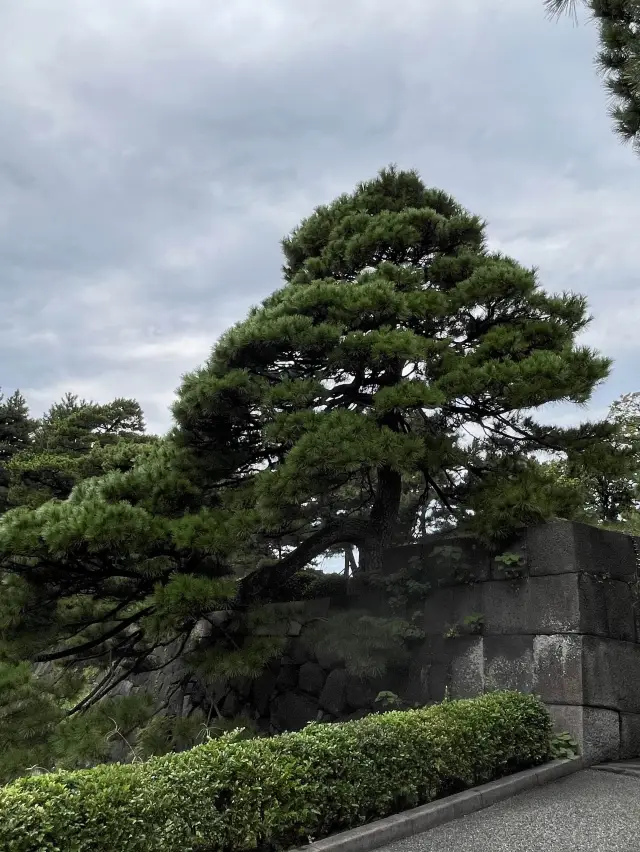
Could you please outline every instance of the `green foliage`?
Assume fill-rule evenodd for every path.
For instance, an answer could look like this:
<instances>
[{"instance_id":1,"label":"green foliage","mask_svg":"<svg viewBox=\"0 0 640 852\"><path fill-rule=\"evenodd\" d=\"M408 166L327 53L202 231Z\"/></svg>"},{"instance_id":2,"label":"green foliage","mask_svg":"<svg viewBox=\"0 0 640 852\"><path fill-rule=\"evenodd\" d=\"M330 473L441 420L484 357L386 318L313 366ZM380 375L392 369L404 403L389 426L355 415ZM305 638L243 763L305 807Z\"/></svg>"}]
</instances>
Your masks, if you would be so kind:
<instances>
[{"instance_id":1,"label":"green foliage","mask_svg":"<svg viewBox=\"0 0 640 852\"><path fill-rule=\"evenodd\" d=\"M286 588L290 595L292 600L309 600L327 597L336 598L344 596L347 590L346 579L344 573L327 573L313 569L306 569L295 574L287 584Z\"/></svg>"},{"instance_id":2,"label":"green foliage","mask_svg":"<svg viewBox=\"0 0 640 852\"><path fill-rule=\"evenodd\" d=\"M543 705L533 696L495 692L473 700L456 701L420 710L396 711L342 724L312 724L299 733L242 741L229 735L182 753L130 765L101 766L89 771L46 775L21 780L0 791L0 843L7 852L112 852L115 848L135 852L240 852L257 848L287 848L422 804L457 790L479 784L549 760L550 719Z\"/></svg>"},{"instance_id":3,"label":"green foliage","mask_svg":"<svg viewBox=\"0 0 640 852\"><path fill-rule=\"evenodd\" d=\"M286 638L281 636L246 636L241 645L232 640L227 645L220 643L211 648L194 652L188 657L195 671L204 678L224 680L237 677L258 678L269 662L282 654L286 643Z\"/></svg>"},{"instance_id":4,"label":"green foliage","mask_svg":"<svg viewBox=\"0 0 640 852\"><path fill-rule=\"evenodd\" d=\"M363 611L350 610L346 612L339 612L316 622L307 630L308 641L317 653L326 654L344 662L346 670L355 676L362 677L377 677L382 675L389 669L394 669L406 665L410 657L407 643L424 637L424 632L409 621L399 618L385 618L373 616Z\"/></svg>"},{"instance_id":5,"label":"green foliage","mask_svg":"<svg viewBox=\"0 0 640 852\"><path fill-rule=\"evenodd\" d=\"M518 579L523 578L526 562L523 556L517 553L506 552L495 557L494 561L497 565L502 575L507 579Z\"/></svg>"},{"instance_id":6,"label":"green foliage","mask_svg":"<svg viewBox=\"0 0 640 852\"><path fill-rule=\"evenodd\" d=\"M399 616L406 614L408 609L422 603L428 595L431 589L431 584L424 580L425 566L419 557L414 557L398 570L392 573L384 573L372 572L364 578L367 586L381 591L388 605L393 613Z\"/></svg>"},{"instance_id":7,"label":"green foliage","mask_svg":"<svg viewBox=\"0 0 640 852\"><path fill-rule=\"evenodd\" d=\"M7 465L15 455L30 448L33 423L30 417L26 401L18 390L6 399L4 394L0 393L0 515L12 505L9 498L10 476Z\"/></svg>"},{"instance_id":8,"label":"green foliage","mask_svg":"<svg viewBox=\"0 0 640 852\"><path fill-rule=\"evenodd\" d=\"M550 742L550 753L553 759L566 759L575 757L579 755L579 746L573 737L569 733L565 732L552 735Z\"/></svg>"},{"instance_id":9,"label":"green foliage","mask_svg":"<svg viewBox=\"0 0 640 852\"><path fill-rule=\"evenodd\" d=\"M463 625L473 633L481 633L484 625L485 619L484 615L481 613L472 613L464 617L463 621Z\"/></svg>"},{"instance_id":10,"label":"green foliage","mask_svg":"<svg viewBox=\"0 0 640 852\"><path fill-rule=\"evenodd\" d=\"M613 102L610 110L616 132L624 142L632 142L635 152L640 154L640 7L637 0L584 0L583 4L597 23L600 47L596 58L597 64ZM545 6L553 16L570 10L575 13L576 0L545 0Z\"/></svg>"},{"instance_id":11,"label":"green foliage","mask_svg":"<svg viewBox=\"0 0 640 852\"><path fill-rule=\"evenodd\" d=\"M379 692L375 699L375 704L380 706L383 710L400 709L402 701L396 693L388 690L384 690Z\"/></svg>"}]
</instances>

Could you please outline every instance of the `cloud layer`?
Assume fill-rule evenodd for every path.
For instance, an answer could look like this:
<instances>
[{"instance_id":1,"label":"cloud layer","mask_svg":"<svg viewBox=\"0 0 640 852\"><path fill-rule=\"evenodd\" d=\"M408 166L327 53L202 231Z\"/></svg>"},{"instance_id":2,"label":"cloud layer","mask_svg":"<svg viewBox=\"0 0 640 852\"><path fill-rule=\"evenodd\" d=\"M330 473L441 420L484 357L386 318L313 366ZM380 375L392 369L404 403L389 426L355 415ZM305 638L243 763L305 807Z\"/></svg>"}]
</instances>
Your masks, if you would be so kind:
<instances>
[{"instance_id":1,"label":"cloud layer","mask_svg":"<svg viewBox=\"0 0 640 852\"><path fill-rule=\"evenodd\" d=\"M20 386L37 414L68 390L102 402L123 394L140 400L152 430L162 433L169 425L168 407L182 374L202 363L219 334L280 284L280 239L305 215L390 162L419 170L426 183L445 189L488 221L491 242L526 264L537 265L545 288L586 293L596 318L585 339L617 360L613 376L594 398L594 412L634 386L640 316L637 284L640 163L614 138L606 112L606 98L593 67L597 32L589 25L547 21L541 0L447 0L397 0L392 5L380 0L269 0L239 0L227 5L195 0L59 0L23 0L0 8L0 366L0 384L7 392Z\"/></svg>"}]
</instances>

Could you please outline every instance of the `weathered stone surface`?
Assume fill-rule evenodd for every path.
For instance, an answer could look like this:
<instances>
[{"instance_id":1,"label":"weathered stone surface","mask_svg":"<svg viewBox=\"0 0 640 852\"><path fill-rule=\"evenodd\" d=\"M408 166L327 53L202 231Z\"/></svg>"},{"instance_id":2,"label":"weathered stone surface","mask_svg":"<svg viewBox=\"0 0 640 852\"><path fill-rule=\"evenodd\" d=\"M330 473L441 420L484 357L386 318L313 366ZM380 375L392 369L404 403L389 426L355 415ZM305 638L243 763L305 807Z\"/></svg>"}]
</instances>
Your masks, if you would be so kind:
<instances>
[{"instance_id":1,"label":"weathered stone surface","mask_svg":"<svg viewBox=\"0 0 640 852\"><path fill-rule=\"evenodd\" d=\"M545 635L533 637L533 681L534 691L546 702L554 704L583 704L583 679L582 670L583 648L583 636L570 635Z\"/></svg>"},{"instance_id":2,"label":"weathered stone surface","mask_svg":"<svg viewBox=\"0 0 640 852\"><path fill-rule=\"evenodd\" d=\"M461 625L465 617L473 613L482 612L482 583L436 589L431 592L425 601L423 610L424 616L421 626L427 635L432 636L436 635L441 636L450 627L456 624Z\"/></svg>"},{"instance_id":3,"label":"weathered stone surface","mask_svg":"<svg viewBox=\"0 0 640 852\"><path fill-rule=\"evenodd\" d=\"M451 698L469 698L482 694L484 682L484 665L483 642L482 637L462 637L451 640L454 647L454 652L451 664Z\"/></svg>"},{"instance_id":4,"label":"weathered stone surface","mask_svg":"<svg viewBox=\"0 0 640 852\"><path fill-rule=\"evenodd\" d=\"M344 711L346 707L346 696L347 674L343 669L333 669L329 674L319 699L320 707L324 710L337 716Z\"/></svg>"},{"instance_id":5,"label":"weathered stone surface","mask_svg":"<svg viewBox=\"0 0 640 852\"><path fill-rule=\"evenodd\" d=\"M455 569L459 567L479 581L489 579L490 558L485 548L469 537L433 535L428 537L424 542L391 548L385 553L383 571L388 574L394 573L402 569L411 558L417 560L421 568L419 575L422 580L430 582L435 587L454 582ZM449 552L445 550L438 553L433 551L437 548L452 548Z\"/></svg>"},{"instance_id":6,"label":"weathered stone surface","mask_svg":"<svg viewBox=\"0 0 640 852\"><path fill-rule=\"evenodd\" d=\"M620 759L630 759L640 757L640 713L630 714L620 713Z\"/></svg>"},{"instance_id":7,"label":"weathered stone surface","mask_svg":"<svg viewBox=\"0 0 640 852\"><path fill-rule=\"evenodd\" d=\"M583 641L583 703L591 706L606 707L630 713L640 712L640 644L589 636L584 636Z\"/></svg>"},{"instance_id":8,"label":"weathered stone surface","mask_svg":"<svg viewBox=\"0 0 640 852\"><path fill-rule=\"evenodd\" d=\"M346 689L346 703L354 712L373 707L376 696L375 690L370 682L364 679L350 677L347 682Z\"/></svg>"},{"instance_id":9,"label":"weathered stone surface","mask_svg":"<svg viewBox=\"0 0 640 852\"><path fill-rule=\"evenodd\" d=\"M547 708L552 721L553 729L554 733L569 733L575 740L578 744L581 751L583 744L583 707L576 705L548 704Z\"/></svg>"},{"instance_id":10,"label":"weathered stone surface","mask_svg":"<svg viewBox=\"0 0 640 852\"><path fill-rule=\"evenodd\" d=\"M631 537L624 534L576 523L573 527L577 562L581 570L598 574L606 574L613 578L627 578L635 571L635 556Z\"/></svg>"},{"instance_id":11,"label":"weathered stone surface","mask_svg":"<svg viewBox=\"0 0 640 852\"><path fill-rule=\"evenodd\" d=\"M634 572L635 558L631 537L619 533L601 529L584 524L560 521L529 528L527 532L527 544L529 571L532 577L553 574L587 572L597 574L607 574L614 578L626 578Z\"/></svg>"},{"instance_id":12,"label":"weathered stone surface","mask_svg":"<svg viewBox=\"0 0 640 852\"><path fill-rule=\"evenodd\" d=\"M302 624L298 621L291 621L288 627L288 636L293 637L297 637L301 634L302 628Z\"/></svg>"},{"instance_id":13,"label":"weathered stone surface","mask_svg":"<svg viewBox=\"0 0 640 852\"><path fill-rule=\"evenodd\" d=\"M294 731L302 729L307 723L316 719L318 708L318 702L310 697L293 693L287 693L277 697L272 703L271 724L276 731Z\"/></svg>"},{"instance_id":14,"label":"weathered stone surface","mask_svg":"<svg viewBox=\"0 0 640 852\"><path fill-rule=\"evenodd\" d=\"M282 692L293 689L297 686L298 678L298 665L283 665L281 667L276 680L276 688Z\"/></svg>"},{"instance_id":15,"label":"weathered stone surface","mask_svg":"<svg viewBox=\"0 0 640 852\"><path fill-rule=\"evenodd\" d=\"M508 689L530 694L533 690L533 636L487 636L483 638L484 661L484 691L490 691Z\"/></svg>"},{"instance_id":16,"label":"weathered stone surface","mask_svg":"<svg viewBox=\"0 0 640 852\"><path fill-rule=\"evenodd\" d=\"M527 549L527 568L530 576L542 576L567 573L577 573L580 569L577 563L574 532L574 525L566 521L558 521L528 528L526 533Z\"/></svg>"},{"instance_id":17,"label":"weathered stone surface","mask_svg":"<svg viewBox=\"0 0 640 852\"><path fill-rule=\"evenodd\" d=\"M589 707L583 707L583 755L589 761L600 762L619 759L620 749L620 727L619 714L612 710Z\"/></svg>"},{"instance_id":18,"label":"weathered stone surface","mask_svg":"<svg viewBox=\"0 0 640 852\"><path fill-rule=\"evenodd\" d=\"M252 690L252 702L255 709L259 716L265 716L268 712L271 698L276 688L277 676L273 671L267 670L254 682Z\"/></svg>"},{"instance_id":19,"label":"weathered stone surface","mask_svg":"<svg viewBox=\"0 0 640 852\"><path fill-rule=\"evenodd\" d=\"M305 641L304 635L301 637L291 639L286 647L287 655L295 665L301 665L305 662L312 660L314 656L313 652L306 641Z\"/></svg>"},{"instance_id":20,"label":"weathered stone surface","mask_svg":"<svg viewBox=\"0 0 640 852\"><path fill-rule=\"evenodd\" d=\"M234 691L230 691L223 701L220 709L223 716L228 718L236 716L239 712L241 705L240 699Z\"/></svg>"},{"instance_id":21,"label":"weathered stone surface","mask_svg":"<svg viewBox=\"0 0 640 852\"><path fill-rule=\"evenodd\" d=\"M244 699L248 698L251 693L253 681L250 677L239 677L231 680L230 685L240 698Z\"/></svg>"},{"instance_id":22,"label":"weathered stone surface","mask_svg":"<svg viewBox=\"0 0 640 852\"><path fill-rule=\"evenodd\" d=\"M579 747L581 755L590 763L597 763L620 758L620 721L618 713L607 709L565 705L547 705L552 720L554 732L559 733L568 732L576 741Z\"/></svg>"},{"instance_id":23,"label":"weathered stone surface","mask_svg":"<svg viewBox=\"0 0 640 852\"><path fill-rule=\"evenodd\" d=\"M546 577L532 577L520 580L493 581L481 584L482 594L482 604L478 611L485 616L483 634L550 634L580 632L580 616L577 574L563 574Z\"/></svg>"},{"instance_id":24,"label":"weathered stone surface","mask_svg":"<svg viewBox=\"0 0 640 852\"><path fill-rule=\"evenodd\" d=\"M329 671L337 667L344 661L343 655L336 649L325 649L321 647L316 650L315 655L318 663L322 668Z\"/></svg>"},{"instance_id":25,"label":"weathered stone surface","mask_svg":"<svg viewBox=\"0 0 640 852\"><path fill-rule=\"evenodd\" d=\"M635 616L631 592L627 582L613 579L603 579L595 574L583 573L579 579L580 633L603 636L629 641L635 641Z\"/></svg>"},{"instance_id":26,"label":"weathered stone surface","mask_svg":"<svg viewBox=\"0 0 640 852\"><path fill-rule=\"evenodd\" d=\"M307 662L300 667L298 679L298 688L303 691L312 695L319 696L324 686L326 678L325 672L319 664L311 662Z\"/></svg>"}]
</instances>

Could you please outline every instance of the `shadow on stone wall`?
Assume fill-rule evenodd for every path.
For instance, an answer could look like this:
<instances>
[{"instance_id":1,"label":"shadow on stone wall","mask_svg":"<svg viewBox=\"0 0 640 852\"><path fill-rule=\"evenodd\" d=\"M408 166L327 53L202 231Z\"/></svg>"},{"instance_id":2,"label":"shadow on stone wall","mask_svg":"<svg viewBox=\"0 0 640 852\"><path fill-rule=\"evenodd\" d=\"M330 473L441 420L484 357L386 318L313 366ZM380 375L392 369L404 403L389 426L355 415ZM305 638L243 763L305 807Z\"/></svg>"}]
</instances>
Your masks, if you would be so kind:
<instances>
[{"instance_id":1,"label":"shadow on stone wall","mask_svg":"<svg viewBox=\"0 0 640 852\"><path fill-rule=\"evenodd\" d=\"M382 617L390 615L388 596L353 581L348 599L306 601L283 629L287 635L285 653L256 680L245 679L208 683L187 675L179 662L156 674L142 675L122 685L121 692L151 691L163 712L188 715L212 700L223 717L246 717L265 734L299 729L310 721L337 721L358 718L380 708L375 699L381 691L391 691L409 705L424 705L450 698L470 697L499 688L538 693L548 706L558 730L571 732L589 761L640 756L640 620L637 613L637 542L631 537L579 524L560 521L528 529L500 562L471 538L432 536L417 544L394 548L386 554L385 575L395 575L409 567L432 586L426 599L402 613L421 628L425 638L412 644L409 659L378 677L359 677L350 672L340 653L321 653L308 639L335 612L351 613L354 621L363 610ZM205 622L200 639L206 642Z\"/></svg>"}]
</instances>

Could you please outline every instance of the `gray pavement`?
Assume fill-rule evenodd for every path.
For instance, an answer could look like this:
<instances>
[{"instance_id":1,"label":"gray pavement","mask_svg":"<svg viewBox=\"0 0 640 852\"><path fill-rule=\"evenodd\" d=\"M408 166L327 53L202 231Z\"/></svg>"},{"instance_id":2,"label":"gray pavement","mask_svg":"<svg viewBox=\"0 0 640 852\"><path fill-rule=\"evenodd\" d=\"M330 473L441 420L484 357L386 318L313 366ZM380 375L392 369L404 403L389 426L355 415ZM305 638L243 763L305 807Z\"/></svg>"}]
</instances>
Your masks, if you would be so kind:
<instances>
[{"instance_id":1,"label":"gray pavement","mask_svg":"<svg viewBox=\"0 0 640 852\"><path fill-rule=\"evenodd\" d=\"M522 793L503 802L418 835L381 848L379 852L640 852L640 763L636 771L604 771L600 768L584 770L536 789Z\"/></svg>"}]
</instances>

